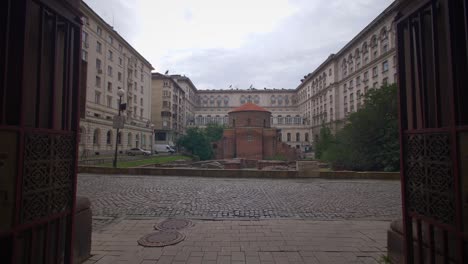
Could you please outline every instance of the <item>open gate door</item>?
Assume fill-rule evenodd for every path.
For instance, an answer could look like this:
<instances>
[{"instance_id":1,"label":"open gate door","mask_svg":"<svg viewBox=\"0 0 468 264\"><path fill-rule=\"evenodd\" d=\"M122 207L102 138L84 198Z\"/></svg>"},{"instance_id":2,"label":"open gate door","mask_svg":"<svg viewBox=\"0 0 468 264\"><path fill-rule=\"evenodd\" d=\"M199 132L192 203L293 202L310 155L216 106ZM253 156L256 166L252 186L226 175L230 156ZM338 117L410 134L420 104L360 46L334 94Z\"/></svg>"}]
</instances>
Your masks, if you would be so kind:
<instances>
[{"instance_id":1,"label":"open gate door","mask_svg":"<svg viewBox=\"0 0 468 264\"><path fill-rule=\"evenodd\" d=\"M3 0L0 5L0 214L0 262L5 263L72 263L73 219L75 202L77 151L79 85L81 24L78 0Z\"/></svg>"},{"instance_id":2,"label":"open gate door","mask_svg":"<svg viewBox=\"0 0 468 264\"><path fill-rule=\"evenodd\" d=\"M406 1L402 0L397 22L400 112L403 214L405 226L405 235L406 263L468 263L468 248L467 244L468 224L468 121L467 14L467 1L461 0Z\"/></svg>"}]
</instances>

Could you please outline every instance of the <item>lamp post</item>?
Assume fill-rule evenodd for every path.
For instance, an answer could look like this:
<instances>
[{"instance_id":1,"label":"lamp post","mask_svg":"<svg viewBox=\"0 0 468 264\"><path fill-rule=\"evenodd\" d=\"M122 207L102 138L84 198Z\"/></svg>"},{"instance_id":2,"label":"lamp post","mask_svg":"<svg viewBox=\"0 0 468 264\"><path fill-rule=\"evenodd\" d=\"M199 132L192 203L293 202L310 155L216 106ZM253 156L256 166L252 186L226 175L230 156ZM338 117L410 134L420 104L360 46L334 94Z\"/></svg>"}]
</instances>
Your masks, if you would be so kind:
<instances>
[{"instance_id":1,"label":"lamp post","mask_svg":"<svg viewBox=\"0 0 468 264\"><path fill-rule=\"evenodd\" d=\"M119 123L115 125L116 127L116 140L114 157L113 164L113 168L116 168L117 166L117 162L118 146L119 130L121 125L120 116L121 118L122 104L122 98L125 93L125 91L121 88L119 88L117 92L117 94L119 97L118 116L118 121L115 123Z\"/></svg>"},{"instance_id":2,"label":"lamp post","mask_svg":"<svg viewBox=\"0 0 468 264\"><path fill-rule=\"evenodd\" d=\"M152 124L150 125L151 129L151 138L150 142L151 146L151 155L155 154L154 153L153 149L154 141L154 124Z\"/></svg>"}]
</instances>

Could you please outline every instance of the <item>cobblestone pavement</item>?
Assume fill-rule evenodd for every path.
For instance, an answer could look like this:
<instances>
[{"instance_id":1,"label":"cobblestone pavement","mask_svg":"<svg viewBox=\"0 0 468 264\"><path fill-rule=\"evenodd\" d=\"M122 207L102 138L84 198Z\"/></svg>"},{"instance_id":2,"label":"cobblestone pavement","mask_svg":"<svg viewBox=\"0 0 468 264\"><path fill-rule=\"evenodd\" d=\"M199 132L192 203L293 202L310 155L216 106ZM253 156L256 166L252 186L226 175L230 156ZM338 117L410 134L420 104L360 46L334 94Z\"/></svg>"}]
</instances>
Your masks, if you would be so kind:
<instances>
[{"instance_id":1,"label":"cobblestone pavement","mask_svg":"<svg viewBox=\"0 0 468 264\"><path fill-rule=\"evenodd\" d=\"M174 177L164 176L121 176L82 174L78 175L78 195L88 196L91 200L93 214L95 218L95 228L108 223L113 219L125 217L171 217L201 219L262 219L293 218L317 220L337 220L352 219L389 220L397 218L401 214L400 183L396 181L370 180L333 180L311 179L237 179L215 178Z\"/></svg>"}]
</instances>

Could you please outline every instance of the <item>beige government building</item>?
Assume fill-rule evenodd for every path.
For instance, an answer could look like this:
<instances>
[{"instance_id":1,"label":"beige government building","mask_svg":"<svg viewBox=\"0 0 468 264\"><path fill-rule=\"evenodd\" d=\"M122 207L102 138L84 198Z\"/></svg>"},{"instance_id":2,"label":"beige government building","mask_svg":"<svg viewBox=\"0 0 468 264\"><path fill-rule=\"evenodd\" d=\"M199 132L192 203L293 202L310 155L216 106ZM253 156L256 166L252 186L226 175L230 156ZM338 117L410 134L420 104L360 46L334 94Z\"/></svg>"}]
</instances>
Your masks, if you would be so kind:
<instances>
[{"instance_id":1,"label":"beige government building","mask_svg":"<svg viewBox=\"0 0 468 264\"><path fill-rule=\"evenodd\" d=\"M229 111L247 102L252 102L272 112L271 125L281 129L281 139L291 146L305 151L311 148L318 137L320 129L323 123L334 131L342 127L348 115L361 107L363 103L363 97L370 89L379 88L384 84L396 83L396 65L395 30L393 22L396 14L393 3L386 9L339 51L330 55L317 69L303 77L298 87L294 89L256 89L198 90L188 77L179 75L170 75L158 73L152 73L152 88L153 92L151 113L152 121L155 125L155 139L157 143L175 144L177 137L184 133L186 128L195 126L202 127L210 123L227 124Z\"/></svg>"},{"instance_id":2,"label":"beige government building","mask_svg":"<svg viewBox=\"0 0 468 264\"><path fill-rule=\"evenodd\" d=\"M379 88L383 84L396 82L396 60L394 19L396 14L393 3L339 51L328 56L320 66L306 75L295 89L233 89L199 90L188 76L156 73L150 63L88 6L82 1L81 10L83 14L82 56L86 73L84 105L81 117L80 158L92 155L107 155L113 153L116 140L122 152L130 148L139 147L150 150L153 143L174 145L179 137L184 134L189 127L203 127L210 123L227 124L229 111L250 101L272 112L271 126L281 129L281 140L293 147L305 151L310 150L317 139L322 125L326 125L334 131L342 127L350 113L354 112L363 105L363 97L370 89ZM123 113L125 120L125 126L118 137L113 126L113 117L118 113L119 89L125 90L121 101L126 104L126 109Z\"/></svg>"},{"instance_id":3,"label":"beige government building","mask_svg":"<svg viewBox=\"0 0 468 264\"><path fill-rule=\"evenodd\" d=\"M152 144L152 129L150 120L151 102L151 72L153 68L149 62L140 54L108 24L100 17L85 3L81 2L81 10L83 14L82 47L82 57L86 74L85 88L81 89L86 93L82 98L85 102L84 110L81 114L80 127L80 157L85 158L91 155L107 155L114 152L117 139L120 151L135 147L150 149ZM118 93L119 89L123 89L122 103L126 103L126 110L122 112L125 119L125 126L117 136L113 125L113 118L118 112L119 98Z\"/></svg>"}]
</instances>

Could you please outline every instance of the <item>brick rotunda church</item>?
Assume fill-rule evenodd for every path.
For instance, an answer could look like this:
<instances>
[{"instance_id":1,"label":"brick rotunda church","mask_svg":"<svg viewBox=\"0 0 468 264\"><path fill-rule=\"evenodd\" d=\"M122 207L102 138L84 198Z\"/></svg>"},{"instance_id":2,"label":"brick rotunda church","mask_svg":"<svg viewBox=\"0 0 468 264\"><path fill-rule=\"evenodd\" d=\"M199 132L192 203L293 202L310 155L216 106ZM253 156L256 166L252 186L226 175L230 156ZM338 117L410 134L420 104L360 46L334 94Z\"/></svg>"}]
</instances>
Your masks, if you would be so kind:
<instances>
[{"instance_id":1,"label":"brick rotunda church","mask_svg":"<svg viewBox=\"0 0 468 264\"><path fill-rule=\"evenodd\" d=\"M271 112L259 106L252 103L247 103L229 112L229 127L224 130L222 139L215 144L216 159L244 158L260 160L264 159L285 158L289 160L295 160L298 154L297 150L291 147L285 143L281 142L280 130L271 127Z\"/></svg>"}]
</instances>

